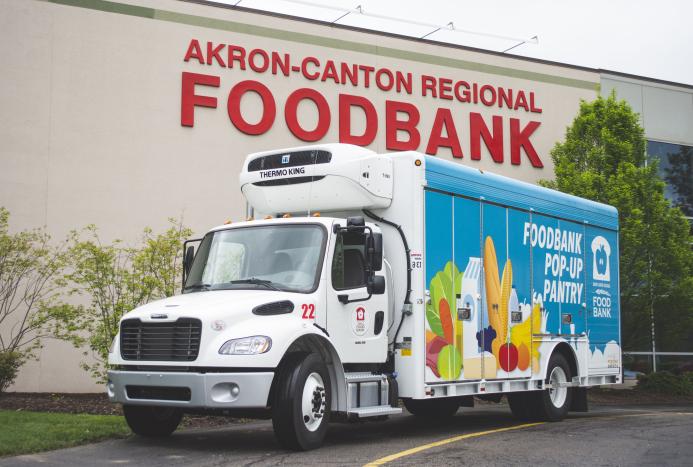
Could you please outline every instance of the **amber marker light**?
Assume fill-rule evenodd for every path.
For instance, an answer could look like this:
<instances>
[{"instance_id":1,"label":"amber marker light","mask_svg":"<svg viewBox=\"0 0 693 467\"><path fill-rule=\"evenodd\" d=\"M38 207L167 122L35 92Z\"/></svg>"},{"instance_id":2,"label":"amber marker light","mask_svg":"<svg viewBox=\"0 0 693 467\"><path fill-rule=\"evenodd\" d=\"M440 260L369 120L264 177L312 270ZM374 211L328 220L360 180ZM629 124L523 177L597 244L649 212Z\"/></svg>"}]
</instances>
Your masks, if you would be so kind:
<instances>
[{"instance_id":1,"label":"amber marker light","mask_svg":"<svg viewBox=\"0 0 693 467\"><path fill-rule=\"evenodd\" d=\"M286 213L281 217L285 219L290 218L292 217L290 213Z\"/></svg>"},{"instance_id":2,"label":"amber marker light","mask_svg":"<svg viewBox=\"0 0 693 467\"><path fill-rule=\"evenodd\" d=\"M415 162L415 166L419 167L420 166L422 165L422 161L420 159L416 159Z\"/></svg>"},{"instance_id":3,"label":"amber marker light","mask_svg":"<svg viewBox=\"0 0 693 467\"><path fill-rule=\"evenodd\" d=\"M316 212L312 214L312 217L320 217L321 215L321 213L320 212Z\"/></svg>"},{"instance_id":4,"label":"amber marker light","mask_svg":"<svg viewBox=\"0 0 693 467\"><path fill-rule=\"evenodd\" d=\"M230 220L226 220L224 223L224 225L228 225L232 223L232 221Z\"/></svg>"}]
</instances>

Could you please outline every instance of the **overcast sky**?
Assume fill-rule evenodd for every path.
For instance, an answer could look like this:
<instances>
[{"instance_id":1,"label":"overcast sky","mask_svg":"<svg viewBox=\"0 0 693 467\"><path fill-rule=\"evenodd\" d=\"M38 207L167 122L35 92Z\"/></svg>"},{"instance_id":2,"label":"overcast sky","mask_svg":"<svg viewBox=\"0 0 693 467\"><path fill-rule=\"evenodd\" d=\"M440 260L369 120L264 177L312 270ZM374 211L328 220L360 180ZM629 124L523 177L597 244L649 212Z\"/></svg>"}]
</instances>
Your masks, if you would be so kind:
<instances>
[{"instance_id":1,"label":"overcast sky","mask_svg":"<svg viewBox=\"0 0 693 467\"><path fill-rule=\"evenodd\" d=\"M565 63L628 73L693 85L693 0L524 0L444 1L438 0L309 0L314 3L349 9L362 5L364 12L443 25L452 21L456 28L492 34L524 38L539 37L539 44L525 44L513 49L510 53ZM281 0L242 0L240 6L267 10L327 21L333 21L341 15L339 11L292 3ZM395 33L422 36L431 30L427 28L354 14L349 14L338 23ZM498 51L502 51L517 43L510 40L500 40L478 35L463 34L442 30L428 36L432 39ZM225 0L221 2L235 4L238 0Z\"/></svg>"}]
</instances>

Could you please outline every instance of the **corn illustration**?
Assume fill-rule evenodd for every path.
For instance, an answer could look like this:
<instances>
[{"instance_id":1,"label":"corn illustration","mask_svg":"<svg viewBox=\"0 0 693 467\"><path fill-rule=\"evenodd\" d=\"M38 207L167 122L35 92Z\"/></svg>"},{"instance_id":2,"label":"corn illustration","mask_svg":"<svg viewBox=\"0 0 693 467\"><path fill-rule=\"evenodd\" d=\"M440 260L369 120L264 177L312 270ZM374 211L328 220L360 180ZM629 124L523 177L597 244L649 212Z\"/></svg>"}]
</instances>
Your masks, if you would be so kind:
<instances>
[{"instance_id":1,"label":"corn illustration","mask_svg":"<svg viewBox=\"0 0 693 467\"><path fill-rule=\"evenodd\" d=\"M496 332L496 338L493 340L491 348L493 354L496 358L497 367L500 367L500 350L503 344L507 343L508 333L508 305L512 287L512 266L510 260L507 261L503 271L502 282L499 276L498 263L494 244L492 238L486 236L484 251L484 262L486 294L489 319L489 323Z\"/></svg>"}]
</instances>

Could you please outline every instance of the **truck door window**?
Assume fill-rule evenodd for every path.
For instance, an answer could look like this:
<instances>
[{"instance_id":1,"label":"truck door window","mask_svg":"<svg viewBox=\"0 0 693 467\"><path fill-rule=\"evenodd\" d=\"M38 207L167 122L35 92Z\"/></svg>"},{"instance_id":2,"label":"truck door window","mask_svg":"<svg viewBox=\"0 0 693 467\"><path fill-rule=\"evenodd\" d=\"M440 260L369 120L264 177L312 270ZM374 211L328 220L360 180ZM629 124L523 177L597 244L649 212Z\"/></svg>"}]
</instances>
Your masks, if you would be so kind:
<instances>
[{"instance_id":1,"label":"truck door window","mask_svg":"<svg viewBox=\"0 0 693 467\"><path fill-rule=\"evenodd\" d=\"M332 266L332 278L333 288L337 290L349 289L363 287L366 285L366 268L364 238L363 233L346 232L338 235L335 245L335 249Z\"/></svg>"}]
</instances>

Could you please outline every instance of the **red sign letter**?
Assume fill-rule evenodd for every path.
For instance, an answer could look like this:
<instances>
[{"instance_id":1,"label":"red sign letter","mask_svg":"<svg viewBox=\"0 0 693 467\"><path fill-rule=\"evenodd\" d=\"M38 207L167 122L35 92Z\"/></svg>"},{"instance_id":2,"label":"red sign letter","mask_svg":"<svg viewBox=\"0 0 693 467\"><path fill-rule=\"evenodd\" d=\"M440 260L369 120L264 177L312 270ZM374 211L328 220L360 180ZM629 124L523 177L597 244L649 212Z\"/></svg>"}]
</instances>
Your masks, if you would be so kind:
<instances>
[{"instance_id":1,"label":"red sign letter","mask_svg":"<svg viewBox=\"0 0 693 467\"><path fill-rule=\"evenodd\" d=\"M443 108L439 108L436 113L435 119L433 125L430 138L426 150L426 154L436 155L439 147L447 147L451 149L453 157L462 159L463 155L453 118L449 109ZM445 128L447 136L442 136L443 127Z\"/></svg>"},{"instance_id":2,"label":"red sign letter","mask_svg":"<svg viewBox=\"0 0 693 467\"><path fill-rule=\"evenodd\" d=\"M213 108L217 108L217 99L214 97L195 95L195 84L207 86L219 87L221 79L217 76L184 72L182 74L181 113L181 125L192 127L194 126L194 107L197 106Z\"/></svg>"},{"instance_id":3,"label":"red sign letter","mask_svg":"<svg viewBox=\"0 0 693 467\"><path fill-rule=\"evenodd\" d=\"M287 125L292 133L298 138L304 141L312 142L317 141L323 138L329 129L331 118L329 106L324 97L318 92L309 88L301 88L291 93L287 99L285 106L285 118ZM298 105L304 99L309 99L316 105L318 112L318 120L316 128L310 131L303 129L298 122L297 111Z\"/></svg>"},{"instance_id":4,"label":"red sign letter","mask_svg":"<svg viewBox=\"0 0 693 467\"><path fill-rule=\"evenodd\" d=\"M363 97L345 94L339 94L339 142L353 144L363 146L367 146L372 143L377 134L378 126L377 114L374 106L369 100ZM363 135L358 136L351 133L351 107L358 107L362 109L366 118L365 130Z\"/></svg>"},{"instance_id":5,"label":"red sign letter","mask_svg":"<svg viewBox=\"0 0 693 467\"><path fill-rule=\"evenodd\" d=\"M262 134L270 129L274 121L276 114L276 105L273 97L270 91L266 86L259 82L251 80L247 80L238 83L230 90L227 106L229 117L236 128L242 132L251 135L257 135ZM241 99L244 94L250 91L257 93L260 97L263 103L263 113L260 121L255 124L251 124L246 121L241 114L240 107Z\"/></svg>"},{"instance_id":6,"label":"red sign letter","mask_svg":"<svg viewBox=\"0 0 693 467\"><path fill-rule=\"evenodd\" d=\"M510 118L510 128L511 138L510 142L511 152L511 163L514 165L520 165L520 149L523 148L533 166L538 168L542 168L543 164L529 139L535 130L540 126L540 122L531 121L526 125L524 129L520 130L520 119Z\"/></svg>"},{"instance_id":7,"label":"red sign letter","mask_svg":"<svg viewBox=\"0 0 693 467\"><path fill-rule=\"evenodd\" d=\"M470 135L471 157L474 160L480 160L481 150L480 138L483 138L485 144L494 162L499 163L503 163L504 158L503 149L503 122L501 116L492 116L493 126L493 135L491 134L482 117L479 113L470 113Z\"/></svg>"},{"instance_id":8,"label":"red sign letter","mask_svg":"<svg viewBox=\"0 0 693 467\"><path fill-rule=\"evenodd\" d=\"M420 119L420 115L417 109L414 105L402 102L386 100L386 148L392 150L416 150L420 142L420 134L416 127ZM409 134L409 138L406 142L398 140L398 131L403 131ZM408 114L408 120L398 120L398 111Z\"/></svg>"},{"instance_id":9,"label":"red sign letter","mask_svg":"<svg viewBox=\"0 0 693 467\"><path fill-rule=\"evenodd\" d=\"M201 65L205 63L199 43L196 39L192 39L186 52L184 59L185 62L188 62L192 58L197 59Z\"/></svg>"}]
</instances>

